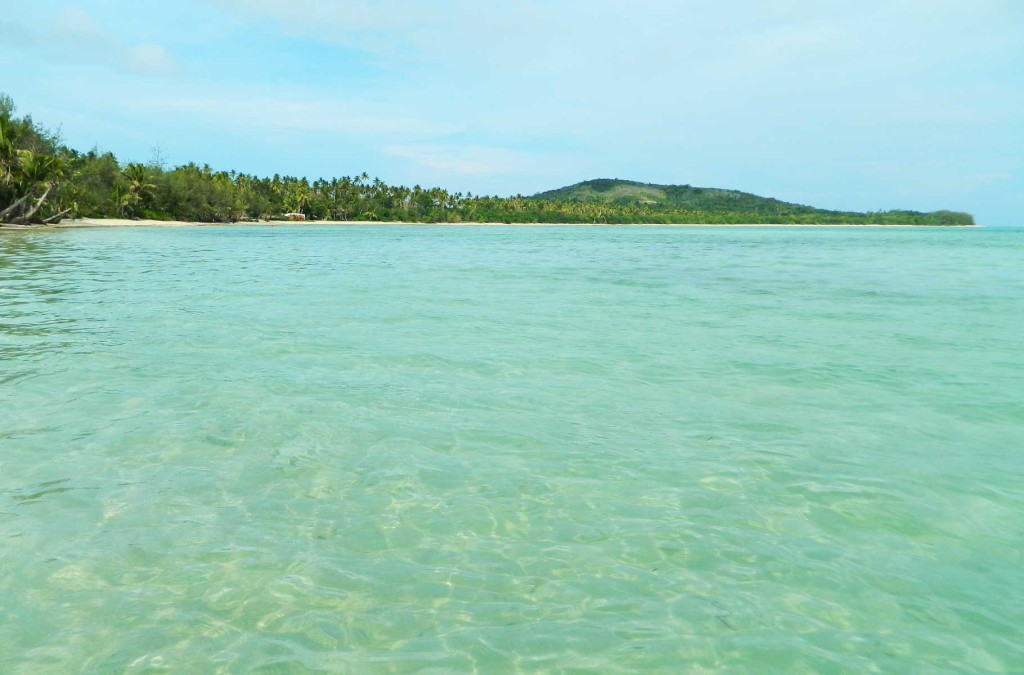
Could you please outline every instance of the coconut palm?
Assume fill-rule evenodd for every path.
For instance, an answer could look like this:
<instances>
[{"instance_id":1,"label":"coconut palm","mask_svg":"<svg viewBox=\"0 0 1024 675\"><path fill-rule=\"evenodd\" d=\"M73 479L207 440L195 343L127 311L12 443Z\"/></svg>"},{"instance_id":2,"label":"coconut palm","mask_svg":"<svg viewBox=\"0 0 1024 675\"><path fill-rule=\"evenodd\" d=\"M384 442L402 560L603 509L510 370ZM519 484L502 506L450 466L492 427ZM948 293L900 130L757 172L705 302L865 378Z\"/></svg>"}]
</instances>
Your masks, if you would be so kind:
<instances>
[{"instance_id":1,"label":"coconut palm","mask_svg":"<svg viewBox=\"0 0 1024 675\"><path fill-rule=\"evenodd\" d=\"M131 163L126 166L122 172L126 185L126 199L125 207L134 212L137 206L148 203L152 199L156 185L150 182L149 170L144 165L137 163Z\"/></svg>"},{"instance_id":2,"label":"coconut palm","mask_svg":"<svg viewBox=\"0 0 1024 675\"><path fill-rule=\"evenodd\" d=\"M65 163L61 157L47 155L19 149L16 153L16 163L12 161L6 181L14 186L15 200L0 212L0 221L21 224L32 222L43 208L53 189L65 174ZM57 215L57 219L67 213Z\"/></svg>"},{"instance_id":3,"label":"coconut palm","mask_svg":"<svg viewBox=\"0 0 1024 675\"><path fill-rule=\"evenodd\" d=\"M11 117L9 110L13 108L12 104L0 110L0 208L4 208L6 199L13 198L14 194L12 189L15 182L18 162L17 141L19 134L19 127Z\"/></svg>"}]
</instances>

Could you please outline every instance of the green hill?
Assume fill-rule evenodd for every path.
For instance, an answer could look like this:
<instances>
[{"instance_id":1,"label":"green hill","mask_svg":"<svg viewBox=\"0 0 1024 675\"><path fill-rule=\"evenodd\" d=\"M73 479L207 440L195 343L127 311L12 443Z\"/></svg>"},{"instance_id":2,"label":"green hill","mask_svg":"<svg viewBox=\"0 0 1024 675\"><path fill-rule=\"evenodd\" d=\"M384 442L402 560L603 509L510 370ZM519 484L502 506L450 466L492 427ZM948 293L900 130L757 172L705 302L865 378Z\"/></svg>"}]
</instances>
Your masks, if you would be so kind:
<instances>
[{"instance_id":1,"label":"green hill","mask_svg":"<svg viewBox=\"0 0 1024 675\"><path fill-rule=\"evenodd\" d=\"M936 224L974 224L970 214L941 211L926 213L910 211L890 211L870 213L849 212L821 209L728 189L694 187L689 185L657 185L617 179L596 179L534 195L531 199L549 201L624 207L640 207L654 211L676 212L685 211L727 215L764 216L763 222L841 222L847 218L852 222L864 222L868 216L877 216L878 223L892 223L899 222L918 223L926 220Z\"/></svg>"},{"instance_id":2,"label":"green hill","mask_svg":"<svg viewBox=\"0 0 1024 675\"><path fill-rule=\"evenodd\" d=\"M621 205L663 206L683 209L769 212L814 213L822 210L738 191L714 188L693 187L689 185L661 185L614 179L595 179L538 194L534 198L555 201L575 201Z\"/></svg>"}]
</instances>

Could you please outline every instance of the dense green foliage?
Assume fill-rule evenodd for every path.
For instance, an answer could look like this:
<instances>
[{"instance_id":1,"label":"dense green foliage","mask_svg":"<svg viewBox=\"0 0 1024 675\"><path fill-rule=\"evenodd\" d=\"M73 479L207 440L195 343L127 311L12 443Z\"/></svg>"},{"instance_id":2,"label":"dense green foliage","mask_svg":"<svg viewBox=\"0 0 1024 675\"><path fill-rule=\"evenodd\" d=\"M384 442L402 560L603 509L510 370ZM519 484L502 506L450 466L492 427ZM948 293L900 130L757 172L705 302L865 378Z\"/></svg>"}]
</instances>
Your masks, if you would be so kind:
<instances>
[{"instance_id":1,"label":"dense green foliage","mask_svg":"<svg viewBox=\"0 0 1024 675\"><path fill-rule=\"evenodd\" d=\"M640 209L655 219L659 213L673 218L690 213L694 219L669 222L719 223L853 223L896 224L967 225L975 224L970 214L945 211L926 213L911 211L890 211L862 213L824 210L732 190L694 187L687 185L655 185L615 179L598 179L539 194L534 199Z\"/></svg>"},{"instance_id":2,"label":"dense green foliage","mask_svg":"<svg viewBox=\"0 0 1024 675\"><path fill-rule=\"evenodd\" d=\"M14 116L14 102L8 97L0 93L0 222L20 223L39 222L67 215L53 212L53 204L57 202L56 195L67 172L65 153L60 146L57 135L49 133L34 123L30 117L18 118Z\"/></svg>"},{"instance_id":3,"label":"dense green foliage","mask_svg":"<svg viewBox=\"0 0 1024 675\"><path fill-rule=\"evenodd\" d=\"M956 225L974 224L969 214L942 211L928 214L906 211L855 213L821 210L733 191L682 186L660 186L614 180L595 180L528 198L519 195L505 198L452 193L440 188L392 186L366 176L311 180L292 176L261 177L240 173L219 171L192 163L168 169L158 159L145 164L119 162L113 154L93 150L83 154L62 144L58 135L41 128L30 117L16 118L12 100L0 94L0 223L54 222L65 216L141 218L206 222L230 222L279 218L288 213L300 213L313 220L366 221L553 223L801 223L805 224L860 223Z\"/></svg>"}]
</instances>

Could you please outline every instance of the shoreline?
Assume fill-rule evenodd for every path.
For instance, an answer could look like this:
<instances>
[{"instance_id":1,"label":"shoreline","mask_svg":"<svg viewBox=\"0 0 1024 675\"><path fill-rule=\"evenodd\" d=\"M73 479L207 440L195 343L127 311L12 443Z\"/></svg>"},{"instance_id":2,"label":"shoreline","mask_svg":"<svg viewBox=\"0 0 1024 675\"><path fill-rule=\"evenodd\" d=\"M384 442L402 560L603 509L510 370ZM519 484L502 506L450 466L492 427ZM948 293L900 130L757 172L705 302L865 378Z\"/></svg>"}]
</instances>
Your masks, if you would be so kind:
<instances>
[{"instance_id":1,"label":"shoreline","mask_svg":"<svg viewBox=\"0 0 1024 675\"><path fill-rule=\"evenodd\" d=\"M19 231L119 227L230 227L239 226L282 227L332 226L343 227L390 226L473 227L706 227L711 228L734 227L837 228L961 228L980 227L976 225L869 224L748 223L641 223L619 224L597 223L506 223L486 222L436 223L396 221L267 221L224 223L207 223L182 221L83 218L64 220L57 224L47 225L0 225L0 230Z\"/></svg>"}]
</instances>

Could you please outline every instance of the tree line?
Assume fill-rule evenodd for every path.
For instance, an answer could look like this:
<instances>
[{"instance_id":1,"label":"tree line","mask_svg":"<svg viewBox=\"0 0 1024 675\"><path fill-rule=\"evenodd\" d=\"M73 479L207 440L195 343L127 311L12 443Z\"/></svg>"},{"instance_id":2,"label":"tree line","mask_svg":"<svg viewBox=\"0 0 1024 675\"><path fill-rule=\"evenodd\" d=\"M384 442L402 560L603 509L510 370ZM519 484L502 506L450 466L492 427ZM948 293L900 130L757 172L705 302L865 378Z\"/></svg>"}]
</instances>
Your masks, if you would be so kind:
<instances>
[{"instance_id":1,"label":"tree line","mask_svg":"<svg viewBox=\"0 0 1024 675\"><path fill-rule=\"evenodd\" d=\"M780 202L777 211L685 208L670 204L622 204L596 203L575 199L482 196L436 188L393 186L367 175L315 180L292 176L263 177L231 171L217 171L194 162L168 169L158 157L147 163L121 163L112 153L93 150L84 153L66 146L57 133L47 130L27 116L18 117L12 99L0 93L0 224L54 223L68 217L129 218L224 223L277 219L288 213L302 214L311 220L447 223L472 222L523 223L665 224L678 223L711 224L775 223L780 224L864 224L973 225L971 215L946 211L928 213L896 211L862 213L812 210Z\"/></svg>"}]
</instances>

